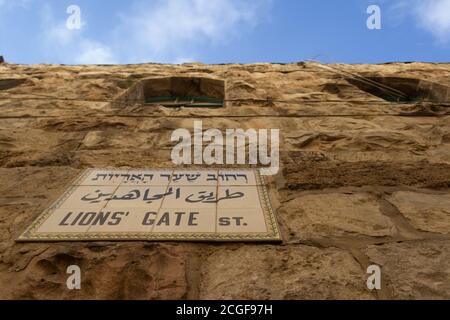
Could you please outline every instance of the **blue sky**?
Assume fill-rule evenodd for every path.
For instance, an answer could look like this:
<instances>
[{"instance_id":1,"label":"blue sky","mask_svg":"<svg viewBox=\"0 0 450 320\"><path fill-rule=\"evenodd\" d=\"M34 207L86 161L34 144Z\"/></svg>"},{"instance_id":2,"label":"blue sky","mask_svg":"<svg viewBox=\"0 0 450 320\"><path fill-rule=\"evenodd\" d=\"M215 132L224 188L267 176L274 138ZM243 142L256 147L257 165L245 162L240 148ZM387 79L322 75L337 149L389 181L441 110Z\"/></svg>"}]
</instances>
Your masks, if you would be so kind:
<instances>
[{"instance_id":1,"label":"blue sky","mask_svg":"<svg viewBox=\"0 0 450 320\"><path fill-rule=\"evenodd\" d=\"M73 64L96 63L135 63L152 62L175 63L195 61L206 63L292 62L311 59L324 62L361 63L374 63L398 61L450 62L450 0L232 0L13 0L0 0L0 53L8 62L21 63L56 63ZM368 18L367 7L375 4L381 8L381 30L368 30L366 23ZM66 12L70 4L80 7L81 29L67 29L66 22L70 15Z\"/></svg>"}]
</instances>

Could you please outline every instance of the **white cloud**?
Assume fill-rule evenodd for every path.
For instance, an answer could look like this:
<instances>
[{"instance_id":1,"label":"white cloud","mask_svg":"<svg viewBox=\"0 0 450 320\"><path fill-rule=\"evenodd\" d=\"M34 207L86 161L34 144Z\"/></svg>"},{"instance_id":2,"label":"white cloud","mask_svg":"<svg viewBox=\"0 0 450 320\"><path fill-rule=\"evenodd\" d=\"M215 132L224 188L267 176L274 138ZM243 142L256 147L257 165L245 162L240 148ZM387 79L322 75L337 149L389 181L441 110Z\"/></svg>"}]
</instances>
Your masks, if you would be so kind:
<instances>
[{"instance_id":1,"label":"white cloud","mask_svg":"<svg viewBox=\"0 0 450 320\"><path fill-rule=\"evenodd\" d=\"M86 39L83 39L81 43L81 49L79 55L75 59L75 63L80 64L112 64L117 63L116 59L113 54L110 48L98 42Z\"/></svg>"},{"instance_id":2,"label":"white cloud","mask_svg":"<svg viewBox=\"0 0 450 320\"><path fill-rule=\"evenodd\" d=\"M118 30L119 35L129 35L132 48L136 49L134 59L143 60L153 57L160 60L177 60L181 56L191 56L200 50L195 46L211 43L216 44L220 42L225 42L238 35L240 30L244 30L253 27L257 22L258 10L269 2L260 0L252 1L230 0L162 0L149 4L140 4L134 8L132 12L122 17L122 23Z\"/></svg>"},{"instance_id":3,"label":"white cloud","mask_svg":"<svg viewBox=\"0 0 450 320\"><path fill-rule=\"evenodd\" d=\"M86 36L85 23L83 22L80 30L71 30L66 27L65 21L55 22L51 6L45 5L42 10L41 14L42 18L43 30L42 37L43 49L47 56L60 63L77 64L113 64L117 62L110 48L98 41L93 40Z\"/></svg>"},{"instance_id":4,"label":"white cloud","mask_svg":"<svg viewBox=\"0 0 450 320\"><path fill-rule=\"evenodd\" d=\"M245 31L254 27L258 22L261 11L269 7L271 0L158 0L150 2L137 1L125 12L120 14L118 26L106 36L107 41L102 42L88 37L85 27L80 30L69 30L65 28L64 22L55 23L49 6L43 11L44 35L47 50L50 54L59 56L59 61L66 63L116 63L163 62L179 63L197 60L204 46L228 43Z\"/></svg>"},{"instance_id":5,"label":"white cloud","mask_svg":"<svg viewBox=\"0 0 450 320\"><path fill-rule=\"evenodd\" d=\"M429 33L438 41L442 43L450 42L450 0L395 0L389 7L391 15L391 19L395 17L396 24L408 17L412 17L418 27Z\"/></svg>"},{"instance_id":6,"label":"white cloud","mask_svg":"<svg viewBox=\"0 0 450 320\"><path fill-rule=\"evenodd\" d=\"M430 32L441 42L446 42L450 41L450 0L430 0L426 1L420 1L416 4L415 13L421 27Z\"/></svg>"}]
</instances>

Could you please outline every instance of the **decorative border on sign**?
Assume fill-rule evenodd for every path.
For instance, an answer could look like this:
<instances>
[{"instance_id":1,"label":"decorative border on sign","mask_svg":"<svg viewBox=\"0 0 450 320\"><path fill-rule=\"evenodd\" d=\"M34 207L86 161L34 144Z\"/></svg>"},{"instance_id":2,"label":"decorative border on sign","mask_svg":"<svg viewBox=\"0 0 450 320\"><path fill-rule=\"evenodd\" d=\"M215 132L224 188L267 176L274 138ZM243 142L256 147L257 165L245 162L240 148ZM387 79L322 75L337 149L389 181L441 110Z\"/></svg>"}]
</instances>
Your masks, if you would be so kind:
<instances>
[{"instance_id":1,"label":"decorative border on sign","mask_svg":"<svg viewBox=\"0 0 450 320\"><path fill-rule=\"evenodd\" d=\"M263 242L282 241L278 225L271 203L265 180L258 169L212 168L172 168L138 169L134 168L128 169L109 168L103 169L97 169L91 168L85 170L71 183L66 191L54 202L36 218L33 222L16 241L21 242L48 242L71 241L116 241L120 240L129 241L188 241L229 242ZM100 232L94 233L36 233L38 229L51 215L80 185L79 183L85 179L94 170L100 171L115 170L121 170L138 171L142 170L155 171L181 171L194 170L199 171L222 170L228 170L251 171L255 174L256 186L266 225L268 233L165 233L141 232L131 232L127 233L113 232L104 233Z\"/></svg>"}]
</instances>

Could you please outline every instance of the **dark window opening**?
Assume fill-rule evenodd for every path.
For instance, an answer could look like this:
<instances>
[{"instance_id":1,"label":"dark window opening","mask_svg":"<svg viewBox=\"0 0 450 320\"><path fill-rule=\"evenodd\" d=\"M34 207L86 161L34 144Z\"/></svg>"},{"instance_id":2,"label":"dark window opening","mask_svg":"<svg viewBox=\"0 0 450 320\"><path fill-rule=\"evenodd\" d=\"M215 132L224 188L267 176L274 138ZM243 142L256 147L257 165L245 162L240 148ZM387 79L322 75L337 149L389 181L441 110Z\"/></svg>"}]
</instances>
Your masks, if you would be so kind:
<instances>
[{"instance_id":1,"label":"dark window opening","mask_svg":"<svg viewBox=\"0 0 450 320\"><path fill-rule=\"evenodd\" d=\"M170 77L164 78L144 79L129 89L120 99L126 103L142 103L149 106L180 107L200 107L215 108L224 106L225 94L225 85L224 81L215 79L198 77Z\"/></svg>"},{"instance_id":2,"label":"dark window opening","mask_svg":"<svg viewBox=\"0 0 450 320\"><path fill-rule=\"evenodd\" d=\"M145 101L146 104L151 105L151 104L156 105L172 106L173 107L181 106L202 107L223 107L223 100L221 99L212 98L204 96L194 97L172 96L162 96L160 97L155 97L147 98Z\"/></svg>"},{"instance_id":3,"label":"dark window opening","mask_svg":"<svg viewBox=\"0 0 450 320\"><path fill-rule=\"evenodd\" d=\"M22 84L27 80L23 79L0 79L0 90L6 90L14 88L21 85Z\"/></svg>"},{"instance_id":4,"label":"dark window opening","mask_svg":"<svg viewBox=\"0 0 450 320\"><path fill-rule=\"evenodd\" d=\"M360 78L346 78L347 81L361 90L385 100L391 102L412 103L425 101L441 103L450 102L450 87L447 86L418 79L411 78L391 77L362 77Z\"/></svg>"}]
</instances>

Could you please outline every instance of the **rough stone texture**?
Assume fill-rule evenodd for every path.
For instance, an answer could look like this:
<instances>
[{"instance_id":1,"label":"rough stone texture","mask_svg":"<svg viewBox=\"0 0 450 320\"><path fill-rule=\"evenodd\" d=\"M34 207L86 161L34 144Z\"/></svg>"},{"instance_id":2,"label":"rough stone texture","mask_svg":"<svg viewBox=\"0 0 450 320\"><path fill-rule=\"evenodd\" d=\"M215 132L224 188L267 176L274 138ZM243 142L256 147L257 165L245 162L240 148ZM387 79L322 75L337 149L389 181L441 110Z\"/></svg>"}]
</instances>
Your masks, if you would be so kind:
<instances>
[{"instance_id":1,"label":"rough stone texture","mask_svg":"<svg viewBox=\"0 0 450 320\"><path fill-rule=\"evenodd\" d=\"M395 79L396 83L417 83L417 79L440 85L431 85L433 101L402 103L385 101L373 92L313 63L231 65L209 65L197 64L169 65L151 64L116 66L17 65L4 63L0 65L0 298L50 298L79 299L117 298L157 299L210 298L362 299L419 298L448 299L450 248L448 201L450 182L450 93L450 64L400 63L377 65L334 65L339 69L368 77ZM64 191L66 186L84 169L90 167L143 168L150 167L173 167L170 156L172 131L179 128L193 129L193 119L202 119L204 128L280 129L280 173L270 179L270 191L274 208L278 215L284 243L270 245L175 243L15 243L16 239L34 219ZM167 108L120 101L120 97L143 79L168 76L209 77L226 81L226 107L217 109ZM366 288L366 269L372 262L382 265L382 290L370 293ZM82 268L82 291L69 291L65 286L67 265L77 262Z\"/></svg>"},{"instance_id":2,"label":"rough stone texture","mask_svg":"<svg viewBox=\"0 0 450 320\"><path fill-rule=\"evenodd\" d=\"M391 220L381 212L381 208L376 199L367 194L347 194L332 193L328 194L322 194L302 195L292 200L285 203L279 213L288 229L291 236L295 237L296 235L302 239L312 239L324 237L338 237L347 235L363 235L377 237L394 235L397 232L395 226Z\"/></svg>"},{"instance_id":3,"label":"rough stone texture","mask_svg":"<svg viewBox=\"0 0 450 320\"><path fill-rule=\"evenodd\" d=\"M449 252L450 241L446 240L442 241L414 241L402 243L395 243L376 246L370 246L366 249L366 253L372 262L381 266L382 272L385 276L389 288L392 292L392 298L399 299L450 299L450 250Z\"/></svg>"},{"instance_id":4,"label":"rough stone texture","mask_svg":"<svg viewBox=\"0 0 450 320\"><path fill-rule=\"evenodd\" d=\"M126 245L97 245L93 244L83 245L76 244L54 245L49 244L42 248L30 245L23 246L16 251L12 249L2 255L2 271L0 275L0 282L2 286L0 293L0 299L78 299L88 297L92 299L184 299L187 294L187 288L185 272L185 255L182 247L152 244ZM67 290L66 282L67 278L66 270L69 265L76 265L80 267L82 280L81 290Z\"/></svg>"},{"instance_id":5,"label":"rough stone texture","mask_svg":"<svg viewBox=\"0 0 450 320\"><path fill-rule=\"evenodd\" d=\"M255 299L259 300L272 299L370 299L374 297L365 285L364 273L357 261L347 252L335 248L322 249L305 246L286 247L282 248L252 245L228 250L217 250L208 257L202 267L201 299Z\"/></svg>"},{"instance_id":6,"label":"rough stone texture","mask_svg":"<svg viewBox=\"0 0 450 320\"><path fill-rule=\"evenodd\" d=\"M395 192L388 200L398 208L403 216L405 216L412 225L416 228L426 231L446 234L450 233L450 194L429 194L414 192Z\"/></svg>"}]
</instances>

